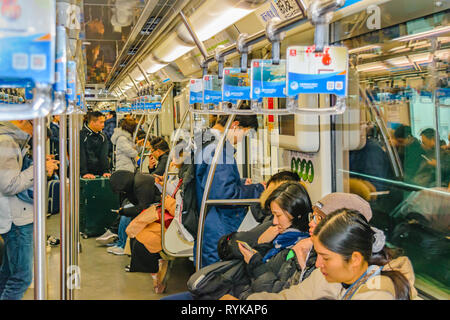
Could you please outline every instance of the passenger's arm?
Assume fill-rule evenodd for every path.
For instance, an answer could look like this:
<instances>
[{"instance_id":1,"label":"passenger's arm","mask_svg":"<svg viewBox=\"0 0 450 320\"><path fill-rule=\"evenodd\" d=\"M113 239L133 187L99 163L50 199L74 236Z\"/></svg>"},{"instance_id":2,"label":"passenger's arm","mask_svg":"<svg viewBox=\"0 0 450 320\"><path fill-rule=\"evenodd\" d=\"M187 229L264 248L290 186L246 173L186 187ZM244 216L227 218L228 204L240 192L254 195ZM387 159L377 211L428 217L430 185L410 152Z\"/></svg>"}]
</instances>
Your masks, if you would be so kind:
<instances>
[{"instance_id":1,"label":"passenger's arm","mask_svg":"<svg viewBox=\"0 0 450 320\"><path fill-rule=\"evenodd\" d=\"M269 243L273 241L279 234L279 228L276 226L270 226L258 239L258 244L265 243Z\"/></svg>"},{"instance_id":2,"label":"passenger's arm","mask_svg":"<svg viewBox=\"0 0 450 320\"><path fill-rule=\"evenodd\" d=\"M82 177L89 173L87 169L87 165L86 146L84 141L83 143L83 136L84 135L80 134L80 145L79 149L80 153L80 176Z\"/></svg>"},{"instance_id":3,"label":"passenger's arm","mask_svg":"<svg viewBox=\"0 0 450 320\"><path fill-rule=\"evenodd\" d=\"M105 139L104 143L102 145L101 150L99 155L100 159L100 163L101 169L103 174L108 173L110 172L110 168L108 158L109 149L108 138L103 133L103 135Z\"/></svg>"},{"instance_id":4,"label":"passenger's arm","mask_svg":"<svg viewBox=\"0 0 450 320\"><path fill-rule=\"evenodd\" d=\"M215 173L213 181L213 186L210 192L210 199L252 199L259 198L264 188L262 184L252 184L248 185L242 184L240 180L236 180L233 170L234 170L234 164L218 164ZM207 174L203 176L203 185L206 185Z\"/></svg>"},{"instance_id":5,"label":"passenger's arm","mask_svg":"<svg viewBox=\"0 0 450 320\"><path fill-rule=\"evenodd\" d=\"M0 161L1 165L0 170L0 192L7 196L13 196L33 186L34 177L33 172L33 166L31 166L22 172L19 164L18 157L20 152L17 145L12 140L8 142L5 138L0 144Z\"/></svg>"},{"instance_id":6,"label":"passenger's arm","mask_svg":"<svg viewBox=\"0 0 450 320\"><path fill-rule=\"evenodd\" d=\"M339 284L329 284L325 279L319 269L315 269L309 277L297 285L292 286L288 289L283 290L278 293L271 293L265 292L255 293L248 296L246 300L314 300L325 297L330 298L337 298L342 286Z\"/></svg>"}]
</instances>

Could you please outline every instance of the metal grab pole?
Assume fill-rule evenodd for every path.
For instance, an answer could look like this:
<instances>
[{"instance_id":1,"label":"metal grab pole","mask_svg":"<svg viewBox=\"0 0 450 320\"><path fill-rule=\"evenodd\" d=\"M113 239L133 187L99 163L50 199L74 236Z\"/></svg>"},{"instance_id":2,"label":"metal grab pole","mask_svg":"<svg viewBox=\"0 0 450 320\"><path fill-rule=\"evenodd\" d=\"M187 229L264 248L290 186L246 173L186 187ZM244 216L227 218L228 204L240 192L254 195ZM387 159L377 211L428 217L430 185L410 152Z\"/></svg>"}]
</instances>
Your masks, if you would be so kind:
<instances>
[{"instance_id":1,"label":"metal grab pole","mask_svg":"<svg viewBox=\"0 0 450 320\"><path fill-rule=\"evenodd\" d=\"M59 130L59 152L60 168L59 172L60 182L60 222L60 300L66 300L68 296L67 287L66 283L67 283L66 271L68 266L68 232L67 227L68 225L69 213L67 209L67 165L68 167L67 158L67 115L64 113L60 115Z\"/></svg>"},{"instance_id":2,"label":"metal grab pole","mask_svg":"<svg viewBox=\"0 0 450 320\"><path fill-rule=\"evenodd\" d=\"M78 112L74 114L75 118L74 124L75 124L74 144L75 150L75 164L74 162L75 176L76 178L74 182L75 199L74 222L74 226L73 224L74 232L75 245L74 256L74 265L77 266L79 265L79 254L81 251L81 247L79 227L79 203L80 195L79 197L80 185L80 138L80 123L81 113Z\"/></svg>"},{"instance_id":3,"label":"metal grab pole","mask_svg":"<svg viewBox=\"0 0 450 320\"><path fill-rule=\"evenodd\" d=\"M139 172L142 173L142 166L144 161L145 147L147 143L149 134L157 117L157 114L155 114L152 119L147 130L146 135L144 141L143 148L140 157L140 161Z\"/></svg>"},{"instance_id":4,"label":"metal grab pole","mask_svg":"<svg viewBox=\"0 0 450 320\"><path fill-rule=\"evenodd\" d=\"M235 114L230 114L226 124L225 129L219 140L215 150L214 156L212 160L208 174L206 183L202 199L199 215L199 220L197 236L196 259L196 270L198 270L202 267L201 260L201 253L203 236L204 226L206 214L207 203L213 180L217 164L219 157L222 153L226 138L230 127L235 118ZM240 100L238 102L238 108L240 108L244 101Z\"/></svg>"},{"instance_id":5,"label":"metal grab pole","mask_svg":"<svg viewBox=\"0 0 450 320\"><path fill-rule=\"evenodd\" d=\"M168 176L169 176L169 171L171 160L175 153L175 147L185 122L189 113L189 109L187 109L177 130L174 137L171 149L170 148L167 164L166 162L165 173L163 179L163 183L161 199L161 221L164 221L165 207L165 201ZM166 248L165 243L165 224L161 222L161 238L162 250L167 254L175 257L178 256L186 256L184 255L178 255L174 253L170 253L168 249Z\"/></svg>"},{"instance_id":6,"label":"metal grab pole","mask_svg":"<svg viewBox=\"0 0 450 320\"><path fill-rule=\"evenodd\" d=\"M34 119L33 132L33 153L34 189L33 193L34 197L34 270L34 300L47 300L47 272L46 239L46 189L47 185L46 168L46 152L45 148L46 134L46 118L42 117Z\"/></svg>"},{"instance_id":7,"label":"metal grab pole","mask_svg":"<svg viewBox=\"0 0 450 320\"><path fill-rule=\"evenodd\" d=\"M79 158L79 132L76 124L78 115L72 112L69 116L69 146L70 152L69 156L70 178L69 186L70 192L70 213L68 238L69 240L69 256L68 260L69 264L69 268L66 272L77 266L78 260L78 250L76 230L76 226L79 207L78 208L79 186L79 164L77 165ZM75 287L70 282L68 299L72 301L75 297L74 291Z\"/></svg>"}]
</instances>

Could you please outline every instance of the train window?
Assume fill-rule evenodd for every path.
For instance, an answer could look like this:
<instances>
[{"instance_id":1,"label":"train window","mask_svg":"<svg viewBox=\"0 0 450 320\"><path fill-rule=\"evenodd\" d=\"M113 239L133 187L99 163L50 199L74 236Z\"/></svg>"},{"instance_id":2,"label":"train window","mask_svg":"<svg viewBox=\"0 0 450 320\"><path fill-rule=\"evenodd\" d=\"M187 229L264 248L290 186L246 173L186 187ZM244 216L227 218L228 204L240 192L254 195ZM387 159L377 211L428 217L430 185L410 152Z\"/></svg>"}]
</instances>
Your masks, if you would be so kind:
<instances>
[{"instance_id":1,"label":"train window","mask_svg":"<svg viewBox=\"0 0 450 320\"><path fill-rule=\"evenodd\" d=\"M370 202L374 214L372 224L384 230L390 245L403 249L414 265L416 277L416 287L423 293L439 298L447 299L450 292L450 187L450 146L449 139L450 119L448 75L450 57L449 18L448 11L432 15L369 33L339 42L349 48L351 69L357 72L360 104L367 116L365 146L358 150L348 151L348 163L337 170L348 174L347 187L352 192L360 195ZM351 134L349 129L344 135Z\"/></svg>"},{"instance_id":2,"label":"train window","mask_svg":"<svg viewBox=\"0 0 450 320\"><path fill-rule=\"evenodd\" d=\"M295 135L295 115L284 115L279 117L279 129L280 135L296 136ZM286 109L286 99L283 99L279 98L278 101L278 108L281 109Z\"/></svg>"}]
</instances>

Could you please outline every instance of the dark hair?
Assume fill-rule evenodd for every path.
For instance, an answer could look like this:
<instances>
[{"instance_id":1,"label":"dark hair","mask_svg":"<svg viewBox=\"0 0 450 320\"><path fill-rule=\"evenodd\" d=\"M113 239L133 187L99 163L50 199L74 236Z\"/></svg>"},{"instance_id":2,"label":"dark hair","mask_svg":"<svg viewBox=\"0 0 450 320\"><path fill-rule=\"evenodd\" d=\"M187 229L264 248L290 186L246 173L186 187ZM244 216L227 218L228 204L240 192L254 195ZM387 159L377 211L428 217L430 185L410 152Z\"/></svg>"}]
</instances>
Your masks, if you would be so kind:
<instances>
[{"instance_id":1,"label":"dark hair","mask_svg":"<svg viewBox=\"0 0 450 320\"><path fill-rule=\"evenodd\" d=\"M267 186L268 186L272 183L275 183L283 181L292 181L299 182L300 180L300 178L297 173L289 171L282 171L273 175L267 182Z\"/></svg>"},{"instance_id":2,"label":"dark hair","mask_svg":"<svg viewBox=\"0 0 450 320\"><path fill-rule=\"evenodd\" d=\"M258 119L256 115L248 114L250 115L238 115L240 114L236 115L234 121L238 121L240 127L253 129L256 131L258 128ZM219 116L216 122L217 125L217 123L223 126L225 126L228 119L228 115L222 115L224 116ZM240 110L250 110L250 107L247 105L245 105L240 108Z\"/></svg>"},{"instance_id":3,"label":"dark hair","mask_svg":"<svg viewBox=\"0 0 450 320\"><path fill-rule=\"evenodd\" d=\"M323 245L328 249L342 256L347 263L351 259L353 252L359 252L368 263L370 265L374 265L383 266L389 263L392 259L396 257L396 251L386 248L377 253L372 253L372 247L375 240L374 233L364 216L359 211L342 208L331 213L321 220L315 229L314 234L320 242ZM410 285L408 281L402 273L397 271L382 271L381 274L389 277L393 282L395 290L395 298L398 300L410 300Z\"/></svg>"},{"instance_id":4,"label":"dark hair","mask_svg":"<svg viewBox=\"0 0 450 320\"><path fill-rule=\"evenodd\" d=\"M411 126L400 125L394 132L394 137L400 139L405 139L411 136L412 136Z\"/></svg>"},{"instance_id":5,"label":"dark hair","mask_svg":"<svg viewBox=\"0 0 450 320\"><path fill-rule=\"evenodd\" d=\"M114 111L109 111L109 114L113 116L114 117L116 117L116 112Z\"/></svg>"},{"instance_id":6,"label":"dark hair","mask_svg":"<svg viewBox=\"0 0 450 320\"><path fill-rule=\"evenodd\" d=\"M312 206L310 198L305 188L300 183L291 181L292 182L286 182L277 187L268 197L265 202L264 206L266 210L270 210L270 204L274 201L279 205L281 209L288 212L293 218L291 225L292 227L307 233L309 221L308 216L311 211L312 213Z\"/></svg>"},{"instance_id":7,"label":"dark hair","mask_svg":"<svg viewBox=\"0 0 450 320\"><path fill-rule=\"evenodd\" d=\"M131 133L129 134L133 135L136 129L137 125L137 124L134 120L128 119L123 119L125 120L121 122L120 127L121 128L125 131Z\"/></svg>"},{"instance_id":8,"label":"dark hair","mask_svg":"<svg viewBox=\"0 0 450 320\"><path fill-rule=\"evenodd\" d=\"M427 128L423 130L422 130L420 134L422 137L422 135L429 139L435 139L435 133L436 133L435 129L431 128Z\"/></svg>"},{"instance_id":9,"label":"dark hair","mask_svg":"<svg viewBox=\"0 0 450 320\"><path fill-rule=\"evenodd\" d=\"M151 147L155 150L160 150L165 152L170 150L167 142L161 137L154 137L150 142Z\"/></svg>"},{"instance_id":10,"label":"dark hair","mask_svg":"<svg viewBox=\"0 0 450 320\"><path fill-rule=\"evenodd\" d=\"M99 111L94 111L92 112L88 112L87 115L87 121L88 125L91 121L95 121L100 117L105 117L105 115Z\"/></svg>"}]
</instances>

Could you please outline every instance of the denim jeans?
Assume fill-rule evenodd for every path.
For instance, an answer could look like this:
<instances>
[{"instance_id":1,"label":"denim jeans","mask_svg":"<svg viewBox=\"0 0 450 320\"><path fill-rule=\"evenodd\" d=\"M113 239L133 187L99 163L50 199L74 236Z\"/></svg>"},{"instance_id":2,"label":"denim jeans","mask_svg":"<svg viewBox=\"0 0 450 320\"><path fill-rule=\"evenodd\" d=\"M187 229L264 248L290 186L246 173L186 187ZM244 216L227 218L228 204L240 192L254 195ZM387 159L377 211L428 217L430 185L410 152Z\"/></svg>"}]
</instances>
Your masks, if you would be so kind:
<instances>
[{"instance_id":1,"label":"denim jeans","mask_svg":"<svg viewBox=\"0 0 450 320\"><path fill-rule=\"evenodd\" d=\"M173 294L162 298L159 300L194 300L194 299L191 293L187 291L185 292L184 292Z\"/></svg>"},{"instance_id":2,"label":"denim jeans","mask_svg":"<svg viewBox=\"0 0 450 320\"><path fill-rule=\"evenodd\" d=\"M12 225L10 231L2 235L5 244L2 262L0 269L0 300L18 300L22 299L24 294L32 282L33 272L33 223L27 225L21 226Z\"/></svg>"},{"instance_id":3,"label":"denim jeans","mask_svg":"<svg viewBox=\"0 0 450 320\"><path fill-rule=\"evenodd\" d=\"M130 217L122 216L121 215L118 231L118 235L119 237L117 243L116 241L116 246L123 248L125 248L126 243L127 239L126 229L129 224L132 220Z\"/></svg>"}]
</instances>

